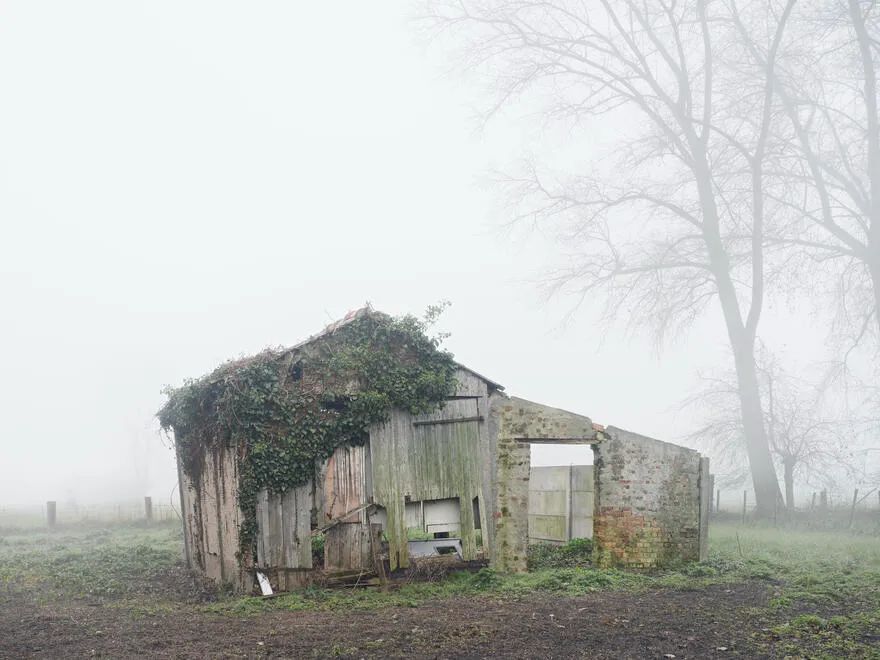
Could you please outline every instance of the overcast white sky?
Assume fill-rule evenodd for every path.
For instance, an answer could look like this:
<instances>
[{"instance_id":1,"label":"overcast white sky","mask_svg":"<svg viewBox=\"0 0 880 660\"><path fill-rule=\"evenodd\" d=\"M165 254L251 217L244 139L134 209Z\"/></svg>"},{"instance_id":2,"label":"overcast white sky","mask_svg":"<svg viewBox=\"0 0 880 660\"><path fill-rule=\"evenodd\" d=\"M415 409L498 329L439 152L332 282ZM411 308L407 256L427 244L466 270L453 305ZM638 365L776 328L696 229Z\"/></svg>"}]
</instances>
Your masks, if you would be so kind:
<instances>
[{"instance_id":1,"label":"overcast white sky","mask_svg":"<svg viewBox=\"0 0 880 660\"><path fill-rule=\"evenodd\" d=\"M457 359L507 386L507 392L589 415L594 420L673 440L688 428L675 408L693 386L694 369L722 360L724 344L714 317L658 357L648 340L601 333L589 304L563 324L570 300L543 301L533 281L554 261L553 244L537 233L508 236L498 230L491 192L478 184L484 172L512 161L522 148L522 127L503 119L482 133L475 131L474 108L482 100L462 80L443 76L443 53L425 52L413 36L409 2L48 2L0 0L0 267L2 379L0 383L0 506L51 500L103 501L151 494L166 502L176 481L172 455L159 439L153 414L162 403L160 388L206 372L227 358L297 341L366 301L389 313L417 312L445 297L454 303L442 321ZM543 464L581 462L586 454L543 449L534 459Z\"/></svg>"}]
</instances>

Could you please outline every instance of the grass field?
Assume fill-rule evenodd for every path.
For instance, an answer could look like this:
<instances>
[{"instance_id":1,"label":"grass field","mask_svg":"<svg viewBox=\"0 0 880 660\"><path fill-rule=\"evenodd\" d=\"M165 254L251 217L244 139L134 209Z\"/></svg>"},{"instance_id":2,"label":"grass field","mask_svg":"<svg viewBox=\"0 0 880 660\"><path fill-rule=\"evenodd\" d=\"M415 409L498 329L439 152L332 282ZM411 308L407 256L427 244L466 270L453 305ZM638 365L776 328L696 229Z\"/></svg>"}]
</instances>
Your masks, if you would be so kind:
<instances>
[{"instance_id":1,"label":"grass field","mask_svg":"<svg viewBox=\"0 0 880 660\"><path fill-rule=\"evenodd\" d=\"M549 604L585 603L573 611L619 607L641 608L655 601L658 611L644 610L653 627L669 628L673 623L700 631L691 622L666 620L678 609L687 616L689 600L700 604L691 615L717 627L713 635L737 640L728 648L723 641L714 647L716 654L777 657L880 658L880 541L877 537L716 525L712 528L710 561L652 574L595 569L572 562L563 567L540 567L525 575L499 575L486 568L475 573L458 572L433 582L403 582L386 591L375 589L309 589L271 599L218 594L189 576L181 562L181 534L176 525L119 525L35 532L0 532L0 608L35 608L63 618L87 602L90 615L103 611L104 626L158 616L170 624L183 612L189 617L228 621L247 627L246 623L313 613L317 621L334 621L355 611L383 619L405 610L418 621L419 609L431 610L445 603L445 613L489 601L500 613ZM358 654L370 649L343 644L335 655ZM555 564L553 553L539 560L546 566ZM407 647L375 649L391 655ZM712 615L712 603L717 601L722 617ZM27 649L27 639L19 639L18 651ZM22 627L11 634L25 636L29 631ZM447 621L452 628L462 623L454 617ZM627 647L621 645L616 651L627 658Z\"/></svg>"}]
</instances>

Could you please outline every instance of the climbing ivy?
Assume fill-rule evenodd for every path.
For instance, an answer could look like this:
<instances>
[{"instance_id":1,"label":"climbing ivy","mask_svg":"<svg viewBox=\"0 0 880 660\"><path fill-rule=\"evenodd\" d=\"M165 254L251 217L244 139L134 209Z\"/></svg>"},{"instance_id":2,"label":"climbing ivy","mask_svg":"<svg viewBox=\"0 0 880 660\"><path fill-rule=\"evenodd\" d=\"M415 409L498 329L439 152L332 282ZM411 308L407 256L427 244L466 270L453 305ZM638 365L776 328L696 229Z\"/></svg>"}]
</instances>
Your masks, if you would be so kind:
<instances>
[{"instance_id":1,"label":"climbing ivy","mask_svg":"<svg viewBox=\"0 0 880 660\"><path fill-rule=\"evenodd\" d=\"M264 488L279 494L305 483L315 474L316 461L327 459L338 446L364 444L370 425L387 420L391 408L401 408L415 414L432 411L455 390L455 363L451 354L440 347L441 338L428 336L426 330L443 307L430 307L424 322L412 316L394 317L366 310L331 333L298 349L270 349L252 357L229 362L202 378L188 381L178 388L166 388L167 401L157 414L163 430L173 430L177 450L185 473L196 481L201 471L204 451L222 445L236 449L239 460L239 505L245 516L240 531L241 549L252 548L256 530L255 509L257 493Z\"/></svg>"}]
</instances>

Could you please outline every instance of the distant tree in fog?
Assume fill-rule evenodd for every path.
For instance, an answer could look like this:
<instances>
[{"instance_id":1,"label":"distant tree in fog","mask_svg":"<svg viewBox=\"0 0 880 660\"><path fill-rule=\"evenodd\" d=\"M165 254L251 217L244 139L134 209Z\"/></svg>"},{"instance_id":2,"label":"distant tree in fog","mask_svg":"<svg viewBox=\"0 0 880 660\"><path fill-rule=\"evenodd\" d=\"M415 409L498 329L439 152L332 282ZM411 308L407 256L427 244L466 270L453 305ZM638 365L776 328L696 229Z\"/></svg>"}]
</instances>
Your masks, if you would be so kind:
<instances>
[{"instance_id":1,"label":"distant tree in fog","mask_svg":"<svg viewBox=\"0 0 880 660\"><path fill-rule=\"evenodd\" d=\"M777 57L790 45L785 30L796 0L774 0L766 2L643 0L601 0L591 3L569 0L438 0L429 3L424 22L437 39L450 33L463 43L463 66L487 77L497 96L487 109L487 119L504 107L538 108L541 122L574 128L601 125L613 115L631 112L636 119L614 144L611 166L565 166L561 173L545 163L531 161L521 172L502 178L512 218L555 227L572 263L554 278L557 288L585 299L602 294L609 320L624 318L638 327L652 326L661 341L668 331L685 328L711 305L720 311L733 358L737 415L760 514L769 515L781 496L762 405L762 388L755 358L757 333L768 289L785 263L768 259L768 236L775 236L793 212L787 202L789 181L781 158L792 146L779 140L780 124L788 121L775 90Z\"/></svg>"},{"instance_id":2,"label":"distant tree in fog","mask_svg":"<svg viewBox=\"0 0 880 660\"><path fill-rule=\"evenodd\" d=\"M799 484L834 488L841 478L854 478L856 471L856 441L859 426L836 411L826 401L824 388L795 377L765 351L760 351L758 368L762 397L765 404L764 422L774 463L783 480L787 508L794 508L795 486ZM746 460L743 429L738 411L737 386L735 376L728 372L717 377L703 378L703 388L687 400L686 405L702 415L702 422L690 436L691 441L709 449L717 462L715 468L731 483L741 482L747 471L743 470Z\"/></svg>"},{"instance_id":3,"label":"distant tree in fog","mask_svg":"<svg viewBox=\"0 0 880 660\"><path fill-rule=\"evenodd\" d=\"M779 126L781 139L789 141L792 147L780 161L788 184L778 202L794 211L772 237L773 243L785 249L796 247L806 257L805 266L830 283L840 329L857 344L869 335L880 341L880 124L877 71L880 62L880 7L877 2L862 0L827 0L803 3L791 26L799 45L777 61L774 71L775 91L788 122ZM766 57L745 22L736 20L742 40L759 61Z\"/></svg>"}]
</instances>

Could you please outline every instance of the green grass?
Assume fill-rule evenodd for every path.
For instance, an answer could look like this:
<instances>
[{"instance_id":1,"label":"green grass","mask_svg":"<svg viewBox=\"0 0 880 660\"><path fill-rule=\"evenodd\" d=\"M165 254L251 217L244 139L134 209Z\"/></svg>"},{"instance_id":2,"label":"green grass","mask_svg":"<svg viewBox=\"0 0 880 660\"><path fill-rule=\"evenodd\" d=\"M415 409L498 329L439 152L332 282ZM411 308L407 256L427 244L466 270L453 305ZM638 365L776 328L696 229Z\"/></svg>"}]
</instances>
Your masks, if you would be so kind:
<instances>
[{"instance_id":1,"label":"green grass","mask_svg":"<svg viewBox=\"0 0 880 660\"><path fill-rule=\"evenodd\" d=\"M591 568L584 544L534 549L529 561L535 570L527 574L503 575L486 568L476 572L455 572L437 581L397 584L388 589L307 589L271 598L222 596L215 602L195 606L199 611L236 616L254 616L269 610L345 611L419 606L429 601L479 596L497 599L522 599L538 593L574 596L609 590L699 589L709 585L757 580L766 584L770 598L765 606L742 610L743 625L755 630L754 643L775 655L799 657L880 657L880 538L861 535L805 531L797 532L719 524L711 528L709 561L650 573ZM184 597L173 587L183 581L181 533L176 525L116 525L105 528L64 529L53 532L16 532L0 534L0 589L35 588L47 598L91 596L127 607L136 615L181 606Z\"/></svg>"},{"instance_id":2,"label":"green grass","mask_svg":"<svg viewBox=\"0 0 880 660\"><path fill-rule=\"evenodd\" d=\"M151 595L163 576L180 565L182 536L178 525L120 524L102 528L67 528L54 531L13 532L0 535L0 589L37 588L45 594L117 598Z\"/></svg>"}]
</instances>

